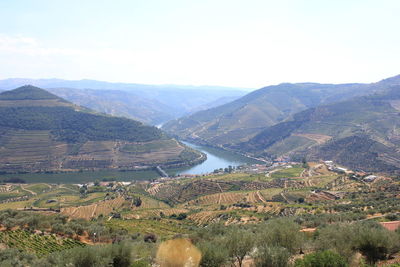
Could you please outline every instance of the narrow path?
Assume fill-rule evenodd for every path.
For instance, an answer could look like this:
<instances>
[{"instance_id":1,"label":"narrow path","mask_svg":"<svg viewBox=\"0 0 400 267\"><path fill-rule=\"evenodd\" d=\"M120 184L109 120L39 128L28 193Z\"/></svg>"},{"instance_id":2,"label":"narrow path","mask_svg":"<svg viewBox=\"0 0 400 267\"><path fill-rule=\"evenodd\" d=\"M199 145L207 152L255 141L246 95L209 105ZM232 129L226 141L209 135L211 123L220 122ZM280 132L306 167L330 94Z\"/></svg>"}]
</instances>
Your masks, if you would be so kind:
<instances>
[{"instance_id":1,"label":"narrow path","mask_svg":"<svg viewBox=\"0 0 400 267\"><path fill-rule=\"evenodd\" d=\"M92 218L93 218L97 209L98 205L99 204L95 204L95 206L92 212L91 217Z\"/></svg>"},{"instance_id":2,"label":"narrow path","mask_svg":"<svg viewBox=\"0 0 400 267\"><path fill-rule=\"evenodd\" d=\"M216 182L218 187L219 188L221 193L223 193L223 191L221 187L218 182Z\"/></svg>"},{"instance_id":3,"label":"narrow path","mask_svg":"<svg viewBox=\"0 0 400 267\"><path fill-rule=\"evenodd\" d=\"M280 194L287 203L289 203L289 201L283 193L280 193Z\"/></svg>"},{"instance_id":4,"label":"narrow path","mask_svg":"<svg viewBox=\"0 0 400 267\"><path fill-rule=\"evenodd\" d=\"M45 185L50 189L52 189L52 186L46 183L41 183L44 185Z\"/></svg>"},{"instance_id":5,"label":"narrow path","mask_svg":"<svg viewBox=\"0 0 400 267\"><path fill-rule=\"evenodd\" d=\"M221 193L219 195L218 204L222 203L221 202L222 195L223 191L221 187L217 181L216 183Z\"/></svg>"},{"instance_id":6,"label":"narrow path","mask_svg":"<svg viewBox=\"0 0 400 267\"><path fill-rule=\"evenodd\" d=\"M78 192L79 191L63 186L64 185L59 185L59 188L66 189L74 192Z\"/></svg>"},{"instance_id":7,"label":"narrow path","mask_svg":"<svg viewBox=\"0 0 400 267\"><path fill-rule=\"evenodd\" d=\"M267 203L267 202L261 194L260 191L256 191L256 194L261 201L261 202L266 203Z\"/></svg>"},{"instance_id":8,"label":"narrow path","mask_svg":"<svg viewBox=\"0 0 400 267\"><path fill-rule=\"evenodd\" d=\"M37 195L37 193L25 188L24 187L21 183L21 189L27 192L28 192L33 195Z\"/></svg>"},{"instance_id":9,"label":"narrow path","mask_svg":"<svg viewBox=\"0 0 400 267\"><path fill-rule=\"evenodd\" d=\"M277 172L283 169L279 168L277 169L275 169L271 171L266 174L266 177L270 177L271 174L275 172Z\"/></svg>"},{"instance_id":10,"label":"narrow path","mask_svg":"<svg viewBox=\"0 0 400 267\"><path fill-rule=\"evenodd\" d=\"M77 212L80 207L79 207L75 208L75 209L71 214L70 216L72 217L76 212L77 214Z\"/></svg>"}]
</instances>

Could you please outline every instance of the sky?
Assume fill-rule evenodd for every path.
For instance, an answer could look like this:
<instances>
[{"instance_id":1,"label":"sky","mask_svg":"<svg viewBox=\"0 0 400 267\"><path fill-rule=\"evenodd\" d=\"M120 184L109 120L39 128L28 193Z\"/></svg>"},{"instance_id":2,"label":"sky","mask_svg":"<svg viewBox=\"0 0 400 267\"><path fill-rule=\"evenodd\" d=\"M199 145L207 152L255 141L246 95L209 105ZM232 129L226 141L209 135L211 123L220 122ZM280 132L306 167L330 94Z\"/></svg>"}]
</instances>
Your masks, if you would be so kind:
<instances>
[{"instance_id":1,"label":"sky","mask_svg":"<svg viewBox=\"0 0 400 267\"><path fill-rule=\"evenodd\" d=\"M373 82L400 74L400 1L394 0L224 0L0 0L0 79L21 77L32 78L93 79L114 82L125 82L155 84L214 85L254 88L285 82L317 82L328 83Z\"/></svg>"}]
</instances>

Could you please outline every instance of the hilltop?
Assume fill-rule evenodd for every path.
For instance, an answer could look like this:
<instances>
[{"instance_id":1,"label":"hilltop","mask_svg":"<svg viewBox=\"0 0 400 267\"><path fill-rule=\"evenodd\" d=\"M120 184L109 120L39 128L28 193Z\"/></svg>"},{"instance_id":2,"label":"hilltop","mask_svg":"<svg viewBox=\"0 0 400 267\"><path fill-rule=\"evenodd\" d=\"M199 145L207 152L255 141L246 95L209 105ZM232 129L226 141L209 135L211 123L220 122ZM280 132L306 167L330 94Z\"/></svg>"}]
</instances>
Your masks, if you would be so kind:
<instances>
[{"instance_id":1,"label":"hilltop","mask_svg":"<svg viewBox=\"0 0 400 267\"><path fill-rule=\"evenodd\" d=\"M61 98L42 89L32 86L24 86L13 90L0 93L0 170L4 172L11 172L62 171L68 171L104 169L137 169L146 168L158 165L175 165L188 164L199 158L200 154L167 136L157 128L145 125L140 122L124 118L114 117L96 113L88 109L77 106Z\"/></svg>"}]
</instances>

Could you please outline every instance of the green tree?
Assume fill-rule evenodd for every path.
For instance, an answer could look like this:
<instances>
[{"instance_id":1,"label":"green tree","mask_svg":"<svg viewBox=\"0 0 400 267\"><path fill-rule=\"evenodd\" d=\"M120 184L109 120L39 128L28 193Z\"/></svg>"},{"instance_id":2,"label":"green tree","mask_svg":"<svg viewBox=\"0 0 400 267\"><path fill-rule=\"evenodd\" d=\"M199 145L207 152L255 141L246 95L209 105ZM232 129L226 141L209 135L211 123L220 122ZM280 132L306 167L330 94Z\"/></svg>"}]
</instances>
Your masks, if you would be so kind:
<instances>
[{"instance_id":1,"label":"green tree","mask_svg":"<svg viewBox=\"0 0 400 267\"><path fill-rule=\"evenodd\" d=\"M200 265L203 267L217 267L222 266L228 261L229 257L227 249L225 245L219 240L213 240L215 241L210 241L202 242L197 245L200 250L202 253L202 257Z\"/></svg>"},{"instance_id":2,"label":"green tree","mask_svg":"<svg viewBox=\"0 0 400 267\"><path fill-rule=\"evenodd\" d=\"M292 220L288 219L275 219L268 222L264 224L262 224L257 228L259 229L257 234L258 238L258 242L261 246L265 244L272 247L282 247L287 249L291 254L298 253L302 246L304 241L304 237L300 231L300 226Z\"/></svg>"},{"instance_id":3,"label":"green tree","mask_svg":"<svg viewBox=\"0 0 400 267\"><path fill-rule=\"evenodd\" d=\"M382 260L387 259L389 255L399 251L399 238L395 235L384 228L380 226L375 227L370 225L359 225L355 232L357 232L355 242L355 246L358 251L365 256L368 263L371 264L375 264L378 260Z\"/></svg>"},{"instance_id":4,"label":"green tree","mask_svg":"<svg viewBox=\"0 0 400 267\"><path fill-rule=\"evenodd\" d=\"M285 248L279 247L269 247L265 245L258 247L257 253L254 258L255 264L256 267L286 267L288 266L288 262L290 255L289 251Z\"/></svg>"},{"instance_id":5,"label":"green tree","mask_svg":"<svg viewBox=\"0 0 400 267\"><path fill-rule=\"evenodd\" d=\"M321 250L331 250L337 253L343 257L348 261L350 261L354 254L354 241L356 237L353 228L348 224L333 224L320 229L317 233L316 247Z\"/></svg>"},{"instance_id":6,"label":"green tree","mask_svg":"<svg viewBox=\"0 0 400 267\"><path fill-rule=\"evenodd\" d=\"M228 251L228 255L236 261L237 261L240 267L242 266L243 259L251 252L254 246L255 241L254 240L255 238L253 234L247 230L236 227L232 227L226 234L225 245Z\"/></svg>"}]
</instances>

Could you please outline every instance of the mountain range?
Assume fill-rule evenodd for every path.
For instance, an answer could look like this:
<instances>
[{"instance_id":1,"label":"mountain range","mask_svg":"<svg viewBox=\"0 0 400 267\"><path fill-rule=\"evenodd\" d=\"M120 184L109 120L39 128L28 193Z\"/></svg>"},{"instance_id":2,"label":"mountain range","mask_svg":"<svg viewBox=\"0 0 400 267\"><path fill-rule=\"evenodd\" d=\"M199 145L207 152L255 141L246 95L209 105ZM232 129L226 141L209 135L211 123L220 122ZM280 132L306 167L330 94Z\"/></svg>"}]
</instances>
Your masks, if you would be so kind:
<instances>
[{"instance_id":1,"label":"mountain range","mask_svg":"<svg viewBox=\"0 0 400 267\"><path fill-rule=\"evenodd\" d=\"M368 171L376 171L395 172L400 169L400 86L393 86L387 91L369 96L358 97L348 100L305 110L296 114L286 121L279 123L267 128L246 142L232 145L231 148L261 156L272 158L284 155L289 155L298 159L305 157L311 160L332 160L347 167Z\"/></svg>"},{"instance_id":2,"label":"mountain range","mask_svg":"<svg viewBox=\"0 0 400 267\"><path fill-rule=\"evenodd\" d=\"M0 172L33 172L66 171L109 169L140 169L158 166L176 166L190 164L203 157L200 153L167 136L160 130L152 126L147 126L140 122L125 118L117 117L98 113L91 110L71 103L42 89L32 86L24 86L0 94Z\"/></svg>"},{"instance_id":3,"label":"mountain range","mask_svg":"<svg viewBox=\"0 0 400 267\"><path fill-rule=\"evenodd\" d=\"M250 93L234 101L211 109L200 111L191 115L171 121L164 125L163 129L183 139L190 140L200 143L212 145L224 146L249 140L267 127L283 121L293 114L319 105L332 103L349 99L356 96L366 95L383 90L390 84L400 84L400 75L377 83L369 84L329 84L307 83L292 84L286 83L278 85L265 87Z\"/></svg>"},{"instance_id":4,"label":"mountain range","mask_svg":"<svg viewBox=\"0 0 400 267\"><path fill-rule=\"evenodd\" d=\"M236 100L221 106L196 113L167 123L163 127L166 131L183 139L198 143L230 149L254 156L259 156L272 159L281 156L290 156L298 160L305 157L315 160L319 159L332 160L355 169L395 171L400 167L397 142L398 134L398 94L399 88L395 86L400 84L400 75L371 84L319 84L315 83L283 84L262 88Z\"/></svg>"},{"instance_id":5,"label":"mountain range","mask_svg":"<svg viewBox=\"0 0 400 267\"><path fill-rule=\"evenodd\" d=\"M9 90L24 85L29 84L43 88L75 104L80 105L101 112L118 116L122 116L140 121L150 125L158 125L168 121L174 119L193 113L197 111L214 107L234 100L244 95L248 89L244 88L223 87L215 86L192 86L170 85L153 85L122 83L113 83L91 80L85 80L73 81L57 79L32 79L17 78L11 79L0 80L0 90Z\"/></svg>"}]
</instances>

